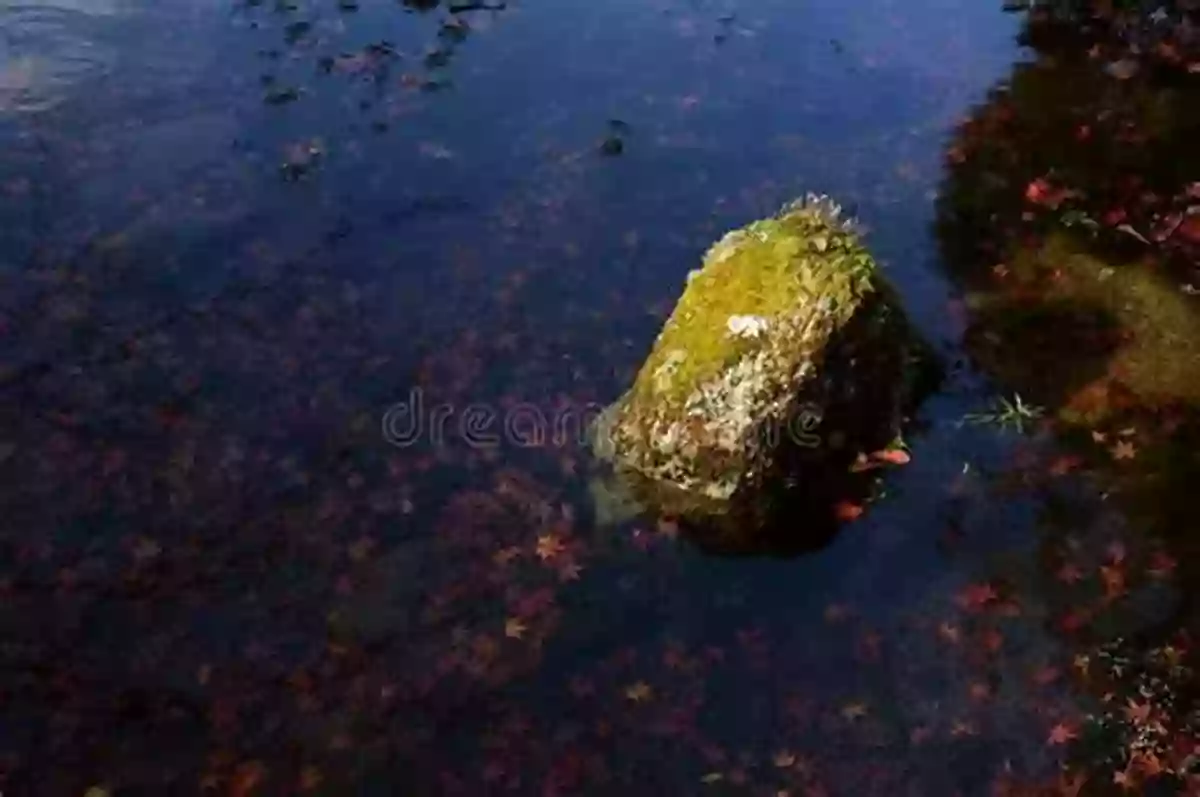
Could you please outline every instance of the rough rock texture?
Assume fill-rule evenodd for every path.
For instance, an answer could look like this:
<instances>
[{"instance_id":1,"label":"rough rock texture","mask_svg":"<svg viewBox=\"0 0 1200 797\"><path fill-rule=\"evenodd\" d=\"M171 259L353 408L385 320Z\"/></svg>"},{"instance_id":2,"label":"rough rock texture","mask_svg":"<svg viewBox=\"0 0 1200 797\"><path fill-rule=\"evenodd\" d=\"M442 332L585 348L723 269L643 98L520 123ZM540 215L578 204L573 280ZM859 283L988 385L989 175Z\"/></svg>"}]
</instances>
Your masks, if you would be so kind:
<instances>
[{"instance_id":1,"label":"rough rock texture","mask_svg":"<svg viewBox=\"0 0 1200 797\"><path fill-rule=\"evenodd\" d=\"M707 251L702 268L689 274L687 286L631 387L597 422L597 454L611 463L644 508L700 525L721 539L774 525L799 493L830 505L854 455L886 446L897 437L914 382L914 362L929 360L853 225L829 198L810 196L782 208L779 214L727 234Z\"/></svg>"}]
</instances>

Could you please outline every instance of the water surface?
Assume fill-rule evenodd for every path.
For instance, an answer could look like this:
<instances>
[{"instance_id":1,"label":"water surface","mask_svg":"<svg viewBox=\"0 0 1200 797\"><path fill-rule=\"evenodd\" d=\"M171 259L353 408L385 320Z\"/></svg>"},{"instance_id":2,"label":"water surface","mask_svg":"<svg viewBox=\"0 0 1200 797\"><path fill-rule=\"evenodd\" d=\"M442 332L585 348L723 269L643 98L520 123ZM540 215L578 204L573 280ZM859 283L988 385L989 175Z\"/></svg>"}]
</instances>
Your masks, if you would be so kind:
<instances>
[{"instance_id":1,"label":"water surface","mask_svg":"<svg viewBox=\"0 0 1200 797\"><path fill-rule=\"evenodd\" d=\"M1006 778L1054 783L1075 749L1054 728L1080 729L1098 704L1077 664L1082 651L1172 614L1176 551L1104 505L1104 476L1079 473L1060 428L962 423L1023 384L971 349L965 287L982 212L956 227L945 198L987 194L952 168L967 119L987 118L1036 56L1017 42L1022 20L991 3L783 2L496 3L80 1L5 5L0 17L0 466L4 481L0 566L4 719L0 723L0 768L18 793L108 793L349 794L982 794ZM655 517L596 524L586 451L574 440L529 442L517 429L493 446L469 445L454 423L470 405L550 417L613 400L629 382L685 281L711 241L809 191L828 193L857 215L915 321L943 355L949 375L908 436L913 461L886 474L886 494L822 550L799 558L709 556ZM389 409L416 398L451 419L407 446L389 444L380 425ZM1107 596L1102 571L1127 562L1134 590ZM1025 191L1017 166L999 164L988 176ZM1082 567L1081 579L1061 578L1064 556Z\"/></svg>"}]
</instances>

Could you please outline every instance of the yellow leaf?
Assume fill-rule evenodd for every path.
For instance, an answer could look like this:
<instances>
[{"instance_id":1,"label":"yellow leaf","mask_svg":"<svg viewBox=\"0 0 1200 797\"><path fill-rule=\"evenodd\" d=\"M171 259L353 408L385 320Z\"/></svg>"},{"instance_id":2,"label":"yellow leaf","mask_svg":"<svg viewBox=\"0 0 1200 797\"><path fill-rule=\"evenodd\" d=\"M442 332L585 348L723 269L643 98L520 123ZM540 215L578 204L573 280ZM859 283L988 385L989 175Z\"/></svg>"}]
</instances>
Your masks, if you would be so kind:
<instances>
[{"instance_id":1,"label":"yellow leaf","mask_svg":"<svg viewBox=\"0 0 1200 797\"><path fill-rule=\"evenodd\" d=\"M505 633L506 637L514 639L521 639L524 633L528 630L526 625L517 617L507 618L505 625Z\"/></svg>"},{"instance_id":2,"label":"yellow leaf","mask_svg":"<svg viewBox=\"0 0 1200 797\"><path fill-rule=\"evenodd\" d=\"M639 681L626 688L625 695L628 699L634 702L643 702L649 700L652 696L652 690L650 686L643 681Z\"/></svg>"}]
</instances>

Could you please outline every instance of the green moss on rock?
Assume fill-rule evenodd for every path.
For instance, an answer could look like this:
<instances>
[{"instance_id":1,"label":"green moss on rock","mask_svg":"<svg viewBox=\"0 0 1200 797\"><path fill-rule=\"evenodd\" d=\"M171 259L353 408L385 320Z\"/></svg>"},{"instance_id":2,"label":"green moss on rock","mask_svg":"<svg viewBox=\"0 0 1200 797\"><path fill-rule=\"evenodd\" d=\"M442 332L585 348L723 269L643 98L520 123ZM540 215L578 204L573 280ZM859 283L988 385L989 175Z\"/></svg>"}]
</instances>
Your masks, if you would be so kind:
<instances>
[{"instance_id":1,"label":"green moss on rock","mask_svg":"<svg viewBox=\"0 0 1200 797\"><path fill-rule=\"evenodd\" d=\"M921 348L872 256L862 244L855 227L829 198L811 196L783 207L779 214L727 234L707 251L701 268L690 274L684 291L630 389L601 420L598 451L636 484L640 499L658 511L688 518L739 517L760 516L773 501L766 495L801 469L841 468L830 461L871 445L883 446L897 434L907 393L910 355Z\"/></svg>"},{"instance_id":2,"label":"green moss on rock","mask_svg":"<svg viewBox=\"0 0 1200 797\"><path fill-rule=\"evenodd\" d=\"M751 223L748 227L730 232L708 250L701 269L693 272L672 316L668 320L634 385L640 397L676 407L687 400L696 386L719 376L730 366L769 347L778 340L805 346L805 323L815 325L806 339L819 340L821 331L846 322L865 294L871 291L875 264L850 227L839 223L829 204L794 205L779 216ZM783 334L731 334L729 319L763 319L768 332L773 325L783 328Z\"/></svg>"}]
</instances>

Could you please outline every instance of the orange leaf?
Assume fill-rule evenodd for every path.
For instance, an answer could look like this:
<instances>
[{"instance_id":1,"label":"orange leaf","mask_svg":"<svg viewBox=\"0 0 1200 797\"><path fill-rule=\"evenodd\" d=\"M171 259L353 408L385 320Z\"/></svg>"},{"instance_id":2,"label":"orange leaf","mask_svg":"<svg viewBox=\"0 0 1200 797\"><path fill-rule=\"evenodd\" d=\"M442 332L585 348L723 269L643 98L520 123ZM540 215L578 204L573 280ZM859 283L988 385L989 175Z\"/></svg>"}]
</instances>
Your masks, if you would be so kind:
<instances>
[{"instance_id":1,"label":"orange leaf","mask_svg":"<svg viewBox=\"0 0 1200 797\"><path fill-rule=\"evenodd\" d=\"M857 519L864 513L864 509L861 505L846 501L840 501L835 506L835 515L838 520L845 522L849 522Z\"/></svg>"},{"instance_id":2,"label":"orange leaf","mask_svg":"<svg viewBox=\"0 0 1200 797\"><path fill-rule=\"evenodd\" d=\"M1058 722L1051 730L1047 740L1047 744L1052 746L1059 745L1063 745L1079 737L1075 728L1071 725L1063 722Z\"/></svg>"},{"instance_id":3,"label":"orange leaf","mask_svg":"<svg viewBox=\"0 0 1200 797\"><path fill-rule=\"evenodd\" d=\"M1025 192L1025 199L1032 204L1052 208L1056 208L1073 193L1069 190L1054 186L1042 177L1029 182Z\"/></svg>"},{"instance_id":4,"label":"orange leaf","mask_svg":"<svg viewBox=\"0 0 1200 797\"><path fill-rule=\"evenodd\" d=\"M1051 190L1049 184L1044 180L1039 178L1029 183L1025 192L1025 198L1032 203L1040 203Z\"/></svg>"},{"instance_id":5,"label":"orange leaf","mask_svg":"<svg viewBox=\"0 0 1200 797\"><path fill-rule=\"evenodd\" d=\"M887 449L875 452L871 456L873 459L895 465L901 465L908 464L911 460L910 455L902 449Z\"/></svg>"}]
</instances>

